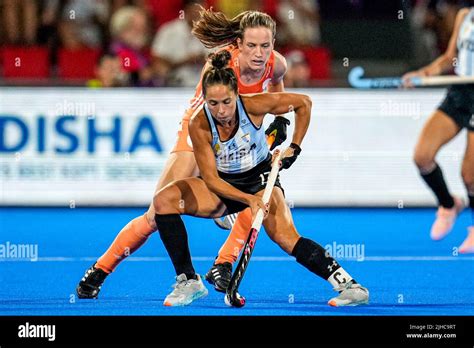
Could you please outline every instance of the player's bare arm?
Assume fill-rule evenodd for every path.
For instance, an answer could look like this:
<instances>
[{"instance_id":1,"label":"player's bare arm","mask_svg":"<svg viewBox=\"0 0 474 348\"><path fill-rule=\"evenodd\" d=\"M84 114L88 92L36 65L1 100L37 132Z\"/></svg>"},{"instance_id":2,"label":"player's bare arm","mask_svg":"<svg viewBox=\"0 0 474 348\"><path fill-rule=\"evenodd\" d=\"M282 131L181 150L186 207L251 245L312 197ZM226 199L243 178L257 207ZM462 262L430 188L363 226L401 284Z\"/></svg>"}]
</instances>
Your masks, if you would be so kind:
<instances>
[{"instance_id":1,"label":"player's bare arm","mask_svg":"<svg viewBox=\"0 0 474 348\"><path fill-rule=\"evenodd\" d=\"M245 193L233 187L218 176L212 145L211 133L203 111L202 111L191 119L189 127L190 135L195 151L195 157L203 178L210 191L220 196L247 204L253 201L253 196Z\"/></svg>"},{"instance_id":2,"label":"player's bare arm","mask_svg":"<svg viewBox=\"0 0 474 348\"><path fill-rule=\"evenodd\" d=\"M254 116L257 125L260 125L263 121L264 116L268 113L275 114L281 114L293 111L295 112L295 128L293 136L292 143L296 144L300 146L309 126L312 103L311 98L305 95L293 93L268 93L258 95L246 96L242 97L247 110L250 115Z\"/></svg>"}]
</instances>

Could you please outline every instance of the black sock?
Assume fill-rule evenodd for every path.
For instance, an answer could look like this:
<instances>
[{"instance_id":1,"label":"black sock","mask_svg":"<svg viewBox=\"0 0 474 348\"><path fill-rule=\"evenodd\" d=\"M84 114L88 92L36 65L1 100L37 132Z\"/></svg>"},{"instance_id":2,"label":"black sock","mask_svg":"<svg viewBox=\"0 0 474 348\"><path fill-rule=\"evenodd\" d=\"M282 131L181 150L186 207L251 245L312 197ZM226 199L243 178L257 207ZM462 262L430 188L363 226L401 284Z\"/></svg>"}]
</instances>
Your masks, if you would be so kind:
<instances>
[{"instance_id":1,"label":"black sock","mask_svg":"<svg viewBox=\"0 0 474 348\"><path fill-rule=\"evenodd\" d=\"M192 263L188 243L187 232L181 217L179 214L160 215L156 214L155 217L156 224L162 241L170 257L175 269L177 275L184 273L188 279L197 279Z\"/></svg>"},{"instance_id":2,"label":"black sock","mask_svg":"<svg viewBox=\"0 0 474 348\"><path fill-rule=\"evenodd\" d=\"M296 244L292 252L292 254L298 262L312 272L326 280L337 270L341 267L334 258L333 259L323 247L309 239L301 237Z\"/></svg>"},{"instance_id":3,"label":"black sock","mask_svg":"<svg viewBox=\"0 0 474 348\"><path fill-rule=\"evenodd\" d=\"M442 206L449 209L454 207L454 202L453 198L449 192L445 181L443 175L441 168L440 168L437 163L435 169L431 173L425 174L421 174L422 177L427 184L432 190L436 196L438 201L438 205Z\"/></svg>"},{"instance_id":4,"label":"black sock","mask_svg":"<svg viewBox=\"0 0 474 348\"><path fill-rule=\"evenodd\" d=\"M472 224L474 227L474 195L471 195L470 193L469 198L470 206L472 217Z\"/></svg>"}]
</instances>

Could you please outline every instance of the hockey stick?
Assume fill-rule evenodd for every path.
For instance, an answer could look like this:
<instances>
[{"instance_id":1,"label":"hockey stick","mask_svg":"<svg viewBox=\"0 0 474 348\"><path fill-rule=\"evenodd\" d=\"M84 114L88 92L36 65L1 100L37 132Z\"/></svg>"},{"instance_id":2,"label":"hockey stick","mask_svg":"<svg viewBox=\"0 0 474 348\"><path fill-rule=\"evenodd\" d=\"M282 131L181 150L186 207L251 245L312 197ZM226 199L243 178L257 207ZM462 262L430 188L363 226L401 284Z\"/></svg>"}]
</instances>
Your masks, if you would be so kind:
<instances>
[{"instance_id":1,"label":"hockey stick","mask_svg":"<svg viewBox=\"0 0 474 348\"><path fill-rule=\"evenodd\" d=\"M214 219L215 224L220 228L227 231L232 230L233 227L236 221L237 217L239 213L235 213L233 214L227 215L223 217ZM271 147L274 142L276 137L274 133L272 132L267 137L267 144L270 149Z\"/></svg>"},{"instance_id":2,"label":"hockey stick","mask_svg":"<svg viewBox=\"0 0 474 348\"><path fill-rule=\"evenodd\" d=\"M348 80L352 87L360 89L387 88L397 88L402 86L403 84L402 78L398 77L368 78L363 78L364 70L361 66L353 68L349 73ZM474 83L474 77L465 77L453 75L448 75L444 76L417 77L411 78L412 85L416 87L427 86L437 86L457 84L470 84Z\"/></svg>"},{"instance_id":3,"label":"hockey stick","mask_svg":"<svg viewBox=\"0 0 474 348\"><path fill-rule=\"evenodd\" d=\"M244 246L242 255L231 279L227 289L224 301L228 306L241 307L245 306L245 298L238 293L238 289L248 265L255 246L256 241L264 218L264 213L261 208L257 213L257 214L252 224L247 241ZM271 171L269 175L262 199L263 203L266 204L269 202L280 167L280 160L283 153L279 151L273 161Z\"/></svg>"}]
</instances>

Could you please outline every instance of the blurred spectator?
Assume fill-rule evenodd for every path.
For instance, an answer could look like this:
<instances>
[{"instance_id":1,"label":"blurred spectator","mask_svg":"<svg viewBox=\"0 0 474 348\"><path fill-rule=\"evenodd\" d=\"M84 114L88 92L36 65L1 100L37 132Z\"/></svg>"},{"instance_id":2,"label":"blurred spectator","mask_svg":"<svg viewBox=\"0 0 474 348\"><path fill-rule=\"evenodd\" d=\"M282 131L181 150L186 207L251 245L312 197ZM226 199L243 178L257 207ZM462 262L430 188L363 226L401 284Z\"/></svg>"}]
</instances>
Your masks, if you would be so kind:
<instances>
[{"instance_id":1,"label":"blurred spectator","mask_svg":"<svg viewBox=\"0 0 474 348\"><path fill-rule=\"evenodd\" d=\"M132 85L137 86L150 86L160 85L161 83L153 79L153 68L152 70L150 55L147 49L147 44L149 40L149 30L146 12L141 8L133 6L126 6L121 8L113 14L110 25L110 29L113 40L110 47L110 52L120 58L122 63L122 67L126 72L130 73Z\"/></svg>"},{"instance_id":2,"label":"blurred spectator","mask_svg":"<svg viewBox=\"0 0 474 348\"><path fill-rule=\"evenodd\" d=\"M58 28L60 20L59 15L61 12L62 7L58 0L43 0L42 3L41 12L39 15L38 42L40 44L46 44L52 47L57 47L59 43L58 34Z\"/></svg>"},{"instance_id":3,"label":"blurred spectator","mask_svg":"<svg viewBox=\"0 0 474 348\"><path fill-rule=\"evenodd\" d=\"M277 12L277 18L280 25L277 34L277 38L278 44L283 46L287 45L296 46L315 46L319 44L321 40L319 24L320 20L319 11L319 5L317 0L281 0Z\"/></svg>"},{"instance_id":4,"label":"blurred spectator","mask_svg":"<svg viewBox=\"0 0 474 348\"><path fill-rule=\"evenodd\" d=\"M110 55L103 55L100 59L95 70L96 78L87 82L88 87L95 88L123 87L128 86L129 82L129 77L127 73L122 69L121 63L121 59L118 57Z\"/></svg>"},{"instance_id":5,"label":"blurred spectator","mask_svg":"<svg viewBox=\"0 0 474 348\"><path fill-rule=\"evenodd\" d=\"M61 20L59 27L59 32L63 48L74 49L83 47L100 48L103 41L103 28L105 28L108 19L109 9L109 5L107 0L68 0L62 9ZM57 0L50 0L51 6L59 7L60 5Z\"/></svg>"},{"instance_id":6,"label":"blurred spectator","mask_svg":"<svg viewBox=\"0 0 474 348\"><path fill-rule=\"evenodd\" d=\"M247 10L262 10L262 0L208 0L208 6L211 6L217 11L223 12L225 14L230 18L232 18Z\"/></svg>"},{"instance_id":7,"label":"blurred spectator","mask_svg":"<svg viewBox=\"0 0 474 348\"><path fill-rule=\"evenodd\" d=\"M292 88L300 88L309 87L311 83L310 78L311 70L304 53L299 50L293 50L285 56L288 66L287 72L284 77L284 81L285 87Z\"/></svg>"},{"instance_id":8,"label":"blurred spectator","mask_svg":"<svg viewBox=\"0 0 474 348\"><path fill-rule=\"evenodd\" d=\"M436 27L438 20L436 13L433 9L429 7L430 0L414 0L411 19L414 41L414 53L415 61L413 62L413 66L423 66L434 60L434 59L440 55L437 43Z\"/></svg>"},{"instance_id":9,"label":"blurred spectator","mask_svg":"<svg viewBox=\"0 0 474 348\"><path fill-rule=\"evenodd\" d=\"M416 60L413 65L419 66L424 65L431 61L445 51L448 45L454 26L456 15L460 8L464 5L464 1L460 0L412 0L412 7L413 7L411 20L414 33L414 48Z\"/></svg>"},{"instance_id":10,"label":"blurred spectator","mask_svg":"<svg viewBox=\"0 0 474 348\"><path fill-rule=\"evenodd\" d=\"M438 27L438 46L440 51L443 52L447 49L451 35L453 31L455 20L457 13L461 7L461 0L442 0L440 1L433 1L436 5L436 10L439 15L440 19Z\"/></svg>"},{"instance_id":11,"label":"blurred spectator","mask_svg":"<svg viewBox=\"0 0 474 348\"><path fill-rule=\"evenodd\" d=\"M3 28L4 26L5 42L6 44L15 45L34 45L36 42L36 37L38 26L38 0L3 0L3 15L1 18Z\"/></svg>"},{"instance_id":12,"label":"blurred spectator","mask_svg":"<svg viewBox=\"0 0 474 348\"><path fill-rule=\"evenodd\" d=\"M202 68L205 62L205 58L209 51L204 47L200 41L191 34L192 22L198 19L200 7L197 5L203 5L205 1L199 0L184 0L184 18L178 18L166 24L160 28L155 37L152 47L152 53L154 57L154 63L155 69L160 76L165 79L168 86L185 86L194 87L199 81Z\"/></svg>"}]
</instances>

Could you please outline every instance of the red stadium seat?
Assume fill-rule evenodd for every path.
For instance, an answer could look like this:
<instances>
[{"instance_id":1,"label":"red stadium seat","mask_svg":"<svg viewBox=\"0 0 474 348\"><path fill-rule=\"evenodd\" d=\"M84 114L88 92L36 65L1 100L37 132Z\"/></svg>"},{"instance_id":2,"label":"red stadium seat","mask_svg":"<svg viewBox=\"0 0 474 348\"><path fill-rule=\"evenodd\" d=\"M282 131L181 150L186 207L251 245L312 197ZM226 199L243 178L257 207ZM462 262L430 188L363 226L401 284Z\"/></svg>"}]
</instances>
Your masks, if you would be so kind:
<instances>
[{"instance_id":1,"label":"red stadium seat","mask_svg":"<svg viewBox=\"0 0 474 348\"><path fill-rule=\"evenodd\" d=\"M331 60L332 58L330 50L328 48L320 46L316 47L308 46L304 47L296 46L286 46L280 48L279 52L285 56L294 50L300 51L304 54L307 61L310 67L311 74L310 77L313 80L326 80L331 79Z\"/></svg>"},{"instance_id":2,"label":"red stadium seat","mask_svg":"<svg viewBox=\"0 0 474 348\"><path fill-rule=\"evenodd\" d=\"M331 54L328 48L322 47L308 47L302 49L309 63L311 70L311 79L326 80L331 78Z\"/></svg>"},{"instance_id":3,"label":"red stadium seat","mask_svg":"<svg viewBox=\"0 0 474 348\"><path fill-rule=\"evenodd\" d=\"M58 57L58 74L61 79L89 79L94 77L96 64L102 52L98 49L83 48L79 49L63 49L65 48L59 50Z\"/></svg>"},{"instance_id":4,"label":"red stadium seat","mask_svg":"<svg viewBox=\"0 0 474 348\"><path fill-rule=\"evenodd\" d=\"M6 78L48 78L50 73L49 58L49 53L48 48L42 47L26 47L8 46L3 48L1 53L2 57L0 60L3 62L3 76Z\"/></svg>"}]
</instances>

